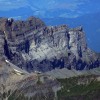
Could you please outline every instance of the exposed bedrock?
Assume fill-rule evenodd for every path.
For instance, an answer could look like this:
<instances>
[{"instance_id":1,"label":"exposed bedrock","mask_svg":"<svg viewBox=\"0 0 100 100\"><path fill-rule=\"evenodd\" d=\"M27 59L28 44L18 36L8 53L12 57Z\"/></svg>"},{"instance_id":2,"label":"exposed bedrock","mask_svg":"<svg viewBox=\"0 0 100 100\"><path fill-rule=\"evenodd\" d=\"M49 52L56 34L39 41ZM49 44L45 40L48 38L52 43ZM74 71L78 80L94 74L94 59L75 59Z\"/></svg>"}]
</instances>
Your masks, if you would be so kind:
<instances>
[{"instance_id":1,"label":"exposed bedrock","mask_svg":"<svg viewBox=\"0 0 100 100\"><path fill-rule=\"evenodd\" d=\"M25 21L14 21L13 19L1 18L0 19L0 57L3 58L5 58L4 57L8 59L13 63L21 68L30 71L28 72L34 71L36 70L45 72L56 68L66 68L71 69L73 68L79 70L95 68L100 66L100 59L98 55L87 47L87 44L85 38L85 34L82 28L83 27L79 27L72 29L65 25L57 26L46 26L40 19L33 17L31 17Z\"/></svg>"}]
</instances>

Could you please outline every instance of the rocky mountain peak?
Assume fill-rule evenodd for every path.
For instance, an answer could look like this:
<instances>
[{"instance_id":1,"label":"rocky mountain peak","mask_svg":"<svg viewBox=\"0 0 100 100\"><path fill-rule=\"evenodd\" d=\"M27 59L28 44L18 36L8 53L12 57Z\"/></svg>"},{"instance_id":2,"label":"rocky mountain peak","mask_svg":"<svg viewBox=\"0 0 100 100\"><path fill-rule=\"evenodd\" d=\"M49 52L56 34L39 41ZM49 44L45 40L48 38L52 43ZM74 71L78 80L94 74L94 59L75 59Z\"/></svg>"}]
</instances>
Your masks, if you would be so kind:
<instances>
[{"instance_id":1,"label":"rocky mountain peak","mask_svg":"<svg viewBox=\"0 0 100 100\"><path fill-rule=\"evenodd\" d=\"M81 26L76 28L70 28L66 25L54 26L47 26L39 19L34 17L30 17L25 21L19 21L21 20L14 21L13 19L1 18L0 19L0 53L1 57L6 57L14 64L18 66L23 69L27 70L30 72L35 71L35 70L44 72L47 71L57 68L66 68L71 69L73 68L77 70L89 69L100 66L100 60L97 55L96 53L95 53L87 47L86 39L85 38L85 34L82 27Z\"/></svg>"}]
</instances>

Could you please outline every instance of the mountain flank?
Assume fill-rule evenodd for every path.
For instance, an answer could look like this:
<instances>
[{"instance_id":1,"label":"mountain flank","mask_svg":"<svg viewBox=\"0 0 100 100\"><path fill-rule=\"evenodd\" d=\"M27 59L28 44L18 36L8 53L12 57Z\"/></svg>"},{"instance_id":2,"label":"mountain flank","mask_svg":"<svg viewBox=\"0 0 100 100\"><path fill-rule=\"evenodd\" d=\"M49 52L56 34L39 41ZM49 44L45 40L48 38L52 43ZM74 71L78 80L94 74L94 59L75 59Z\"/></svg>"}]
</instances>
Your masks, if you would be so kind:
<instances>
[{"instance_id":1,"label":"mountain flank","mask_svg":"<svg viewBox=\"0 0 100 100\"><path fill-rule=\"evenodd\" d=\"M11 18L0 18L0 52L1 58L7 59L20 68L29 71L27 72L39 71L43 72L50 71L56 68L60 69L63 68L81 70L86 69L90 69L95 68L100 66L100 60L98 54L88 48L85 37L85 34L83 29L81 26L76 28L70 28L66 25L56 26L46 26L44 22L39 19L34 17L31 17L24 21L19 20L15 21Z\"/></svg>"}]
</instances>

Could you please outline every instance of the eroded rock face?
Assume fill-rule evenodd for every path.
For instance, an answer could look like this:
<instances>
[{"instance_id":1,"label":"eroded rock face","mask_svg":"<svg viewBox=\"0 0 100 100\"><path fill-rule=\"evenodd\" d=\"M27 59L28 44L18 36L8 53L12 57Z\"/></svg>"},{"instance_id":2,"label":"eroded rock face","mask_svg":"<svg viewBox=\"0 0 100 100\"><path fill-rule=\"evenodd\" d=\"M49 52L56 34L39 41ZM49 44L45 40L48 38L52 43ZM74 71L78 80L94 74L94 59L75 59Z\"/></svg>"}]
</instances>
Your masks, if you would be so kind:
<instances>
[{"instance_id":1,"label":"eroded rock face","mask_svg":"<svg viewBox=\"0 0 100 100\"><path fill-rule=\"evenodd\" d=\"M0 21L0 42L1 40L0 49L0 53L1 55L5 55L11 62L20 67L31 72L36 70L45 72L56 68L62 68L66 67L69 69L74 68L78 70L81 70L85 68L88 69L100 66L100 60L96 54L88 48L86 43L84 31L83 31L82 27L71 29L65 25L57 26L45 26L45 24L40 20L36 18L32 17L25 21L15 21L12 19L1 18Z\"/></svg>"}]
</instances>

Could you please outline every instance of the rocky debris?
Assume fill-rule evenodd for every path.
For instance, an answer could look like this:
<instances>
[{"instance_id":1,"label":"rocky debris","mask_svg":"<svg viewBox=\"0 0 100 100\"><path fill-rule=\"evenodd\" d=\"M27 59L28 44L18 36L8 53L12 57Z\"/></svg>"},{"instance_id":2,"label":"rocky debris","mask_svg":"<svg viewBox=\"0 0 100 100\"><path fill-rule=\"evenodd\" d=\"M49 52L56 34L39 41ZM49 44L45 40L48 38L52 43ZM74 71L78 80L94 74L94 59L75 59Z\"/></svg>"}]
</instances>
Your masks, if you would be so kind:
<instances>
[{"instance_id":1,"label":"rocky debris","mask_svg":"<svg viewBox=\"0 0 100 100\"><path fill-rule=\"evenodd\" d=\"M100 60L98 55L87 47L87 44L85 38L85 34L82 27L81 26L76 28L74 28L72 29L65 25L57 26L46 26L40 19L33 17L31 17L25 21L14 21L13 19L1 18L0 19L0 39L2 43L0 43L0 54L5 56L8 59L14 64L18 66L23 69L30 71L28 72L36 71L40 71L44 72L49 71L56 68L62 69L61 68L75 69L78 70L89 69L93 68L98 67L100 66ZM3 35L3 39L2 37Z\"/></svg>"},{"instance_id":2,"label":"rocky debris","mask_svg":"<svg viewBox=\"0 0 100 100\"><path fill-rule=\"evenodd\" d=\"M56 69L46 72L44 72L48 75L50 75L50 76L58 79L59 77L61 79L74 77L88 75L86 76L90 75L93 75L100 76L100 68L96 68L88 70L87 69L79 71L75 70L76 69L68 70L67 68L63 68L61 69ZM99 80L100 82L100 79L98 79Z\"/></svg>"},{"instance_id":3,"label":"rocky debris","mask_svg":"<svg viewBox=\"0 0 100 100\"><path fill-rule=\"evenodd\" d=\"M58 81L57 80L53 78L48 75L44 74L38 74L34 73L28 74L25 72L21 70L23 69L18 68L18 69L14 66L12 65L14 64L9 64L7 60L6 63L4 61L0 61L0 100L2 99L3 100L8 100L12 99L13 100L18 100L16 99L21 100L19 99L24 100L21 96L22 96L22 95L28 98L34 98L36 97L37 99L34 100L41 100L42 97L45 96L44 98L48 97L47 98L51 97L53 98L49 100L54 100L55 96L55 91L56 93L60 86L60 85ZM22 72L22 74L17 74L20 72ZM40 99L38 99L37 94L38 94L38 95ZM48 100L50 99L46 99L44 100ZM29 99L25 99L27 100Z\"/></svg>"}]
</instances>

